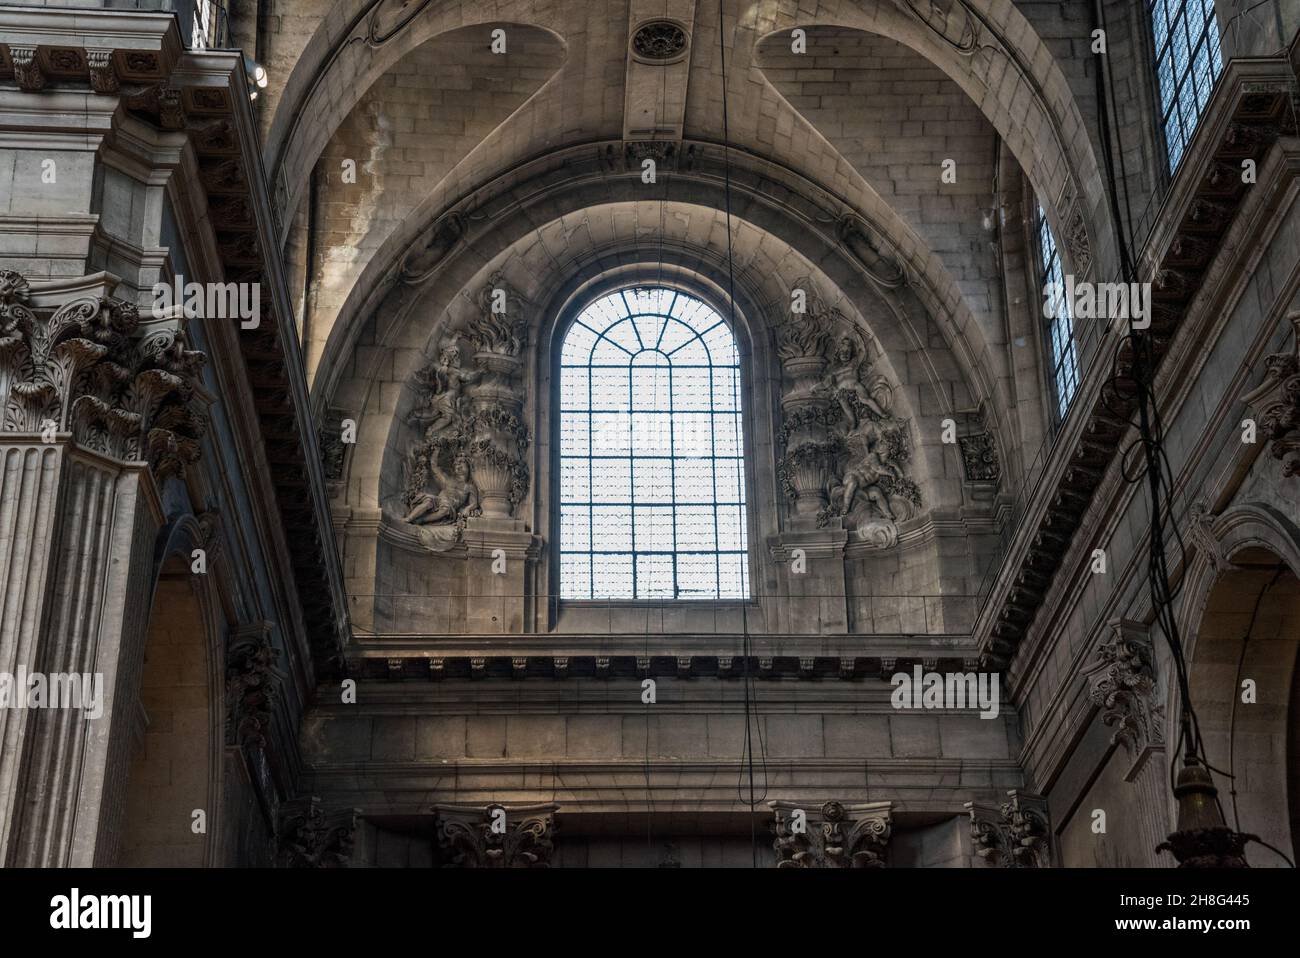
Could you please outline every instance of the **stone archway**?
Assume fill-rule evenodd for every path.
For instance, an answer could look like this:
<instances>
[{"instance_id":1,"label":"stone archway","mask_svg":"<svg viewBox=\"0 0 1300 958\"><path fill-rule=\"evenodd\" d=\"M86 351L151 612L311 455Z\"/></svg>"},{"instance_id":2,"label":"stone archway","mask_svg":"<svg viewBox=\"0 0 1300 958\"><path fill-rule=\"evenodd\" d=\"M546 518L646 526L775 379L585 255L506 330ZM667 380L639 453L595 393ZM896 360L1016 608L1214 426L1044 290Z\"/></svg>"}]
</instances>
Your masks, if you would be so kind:
<instances>
[{"instance_id":1,"label":"stone archway","mask_svg":"<svg viewBox=\"0 0 1300 958\"><path fill-rule=\"evenodd\" d=\"M122 867L197 867L216 864L218 812L214 796L219 795L220 707L222 701L213 654L213 635L203 596L185 560L174 555L164 566L156 585L146 638L138 701L132 723L132 749L124 796L121 835L117 864ZM203 811L202 830L196 831L196 811Z\"/></svg>"},{"instance_id":2,"label":"stone archway","mask_svg":"<svg viewBox=\"0 0 1300 958\"><path fill-rule=\"evenodd\" d=\"M1193 579L1205 597L1202 607L1191 614L1186 637L1190 689L1210 763L1225 774L1214 775L1226 821L1231 828L1255 835L1294 859L1300 834L1300 684L1296 668L1300 639L1289 625L1300 615L1300 581L1291 562L1282 557L1286 542L1228 518L1219 521L1228 527L1226 547L1217 568L1208 563ZM1254 867L1277 867L1285 864L1276 854L1252 842L1247 848L1247 861Z\"/></svg>"}]
</instances>

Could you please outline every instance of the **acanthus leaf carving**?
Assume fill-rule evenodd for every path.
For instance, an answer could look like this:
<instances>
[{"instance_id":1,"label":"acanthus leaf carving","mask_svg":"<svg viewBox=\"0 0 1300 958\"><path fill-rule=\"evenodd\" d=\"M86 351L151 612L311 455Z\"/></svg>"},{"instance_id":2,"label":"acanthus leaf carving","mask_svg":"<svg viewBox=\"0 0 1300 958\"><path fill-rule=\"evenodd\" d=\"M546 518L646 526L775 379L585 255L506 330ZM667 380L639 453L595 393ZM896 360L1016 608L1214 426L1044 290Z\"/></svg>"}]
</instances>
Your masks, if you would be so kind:
<instances>
[{"instance_id":1,"label":"acanthus leaf carving","mask_svg":"<svg viewBox=\"0 0 1300 958\"><path fill-rule=\"evenodd\" d=\"M1287 314L1296 337L1293 351L1269 355L1265 360L1265 373L1260 385L1242 397L1253 413L1259 437L1268 444L1268 450L1271 456L1282 463L1282 475L1289 478L1300 476L1300 309Z\"/></svg>"},{"instance_id":2,"label":"acanthus leaf carving","mask_svg":"<svg viewBox=\"0 0 1300 958\"><path fill-rule=\"evenodd\" d=\"M472 868L549 868L554 845L554 819L557 805L548 804L517 807L497 805L482 807L447 805L435 805L437 842L445 867Z\"/></svg>"},{"instance_id":3,"label":"acanthus leaf carving","mask_svg":"<svg viewBox=\"0 0 1300 958\"><path fill-rule=\"evenodd\" d=\"M205 356L190 347L180 319L142 322L137 307L121 300L92 296L78 296L54 310L32 310L26 303L29 287L19 274L0 270L0 403L4 403L0 432L70 431L77 444L124 461L147 461L159 482L182 473L187 465L197 460L207 419L192 400Z\"/></svg>"},{"instance_id":4,"label":"acanthus leaf carving","mask_svg":"<svg viewBox=\"0 0 1300 958\"><path fill-rule=\"evenodd\" d=\"M1157 702L1150 636L1146 628L1137 623L1118 620L1110 623L1111 637L1097 647L1095 664L1086 672L1089 700L1101 710L1104 724L1113 728L1112 744L1122 744L1133 758L1137 758L1146 748L1164 746L1164 707Z\"/></svg>"},{"instance_id":5,"label":"acanthus leaf carving","mask_svg":"<svg viewBox=\"0 0 1300 958\"><path fill-rule=\"evenodd\" d=\"M891 802L848 804L832 801L817 806L812 802L806 809L795 801L769 802L775 813L774 844L777 868L883 868L885 851L892 831Z\"/></svg>"},{"instance_id":6,"label":"acanthus leaf carving","mask_svg":"<svg viewBox=\"0 0 1300 958\"><path fill-rule=\"evenodd\" d=\"M975 854L988 864L1000 867L1017 868L1050 867L1050 832L1046 800L1039 796L1012 790L1007 793L1008 800L995 807L975 802L966 803L970 821L971 837Z\"/></svg>"}]
</instances>

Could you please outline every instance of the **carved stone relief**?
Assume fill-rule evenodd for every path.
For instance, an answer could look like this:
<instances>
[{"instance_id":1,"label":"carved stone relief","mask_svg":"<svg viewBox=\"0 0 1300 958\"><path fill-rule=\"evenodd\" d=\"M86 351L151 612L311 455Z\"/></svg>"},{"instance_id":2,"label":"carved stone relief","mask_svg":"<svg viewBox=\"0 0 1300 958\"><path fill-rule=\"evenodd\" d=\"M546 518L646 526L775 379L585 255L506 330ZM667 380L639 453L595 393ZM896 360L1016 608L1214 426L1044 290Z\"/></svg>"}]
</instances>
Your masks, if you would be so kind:
<instances>
[{"instance_id":1,"label":"carved stone relief","mask_svg":"<svg viewBox=\"0 0 1300 958\"><path fill-rule=\"evenodd\" d=\"M406 456L403 522L420 527L420 540L429 551L445 552L461 540L466 520L472 517L512 521L528 490L530 477L525 458L530 436L523 419L523 396L520 385L527 336L526 301L497 272L477 294L475 312L463 327L446 335L436 359L415 374L416 403L406 419L421 434ZM467 368L462 342L470 349L473 368Z\"/></svg>"},{"instance_id":2,"label":"carved stone relief","mask_svg":"<svg viewBox=\"0 0 1300 958\"><path fill-rule=\"evenodd\" d=\"M897 541L897 522L910 518L921 505L920 490L904 471L911 454L907 423L892 415L893 387L875 370L866 336L842 313L826 304L809 278L803 278L794 285L805 293L805 313L792 313L775 328L776 351L782 366L782 424L777 440L782 453L777 464L778 477L796 518L813 520L820 527L841 516L864 540L885 549Z\"/></svg>"}]
</instances>

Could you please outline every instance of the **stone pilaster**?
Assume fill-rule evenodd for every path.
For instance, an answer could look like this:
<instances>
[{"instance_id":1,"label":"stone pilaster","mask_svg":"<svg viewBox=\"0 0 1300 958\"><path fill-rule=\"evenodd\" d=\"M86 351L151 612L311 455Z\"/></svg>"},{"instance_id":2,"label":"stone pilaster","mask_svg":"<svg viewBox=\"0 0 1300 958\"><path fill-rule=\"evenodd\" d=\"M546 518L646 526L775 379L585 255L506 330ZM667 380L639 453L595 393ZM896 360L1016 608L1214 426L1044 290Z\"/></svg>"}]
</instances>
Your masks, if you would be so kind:
<instances>
[{"instance_id":1,"label":"stone pilaster","mask_svg":"<svg viewBox=\"0 0 1300 958\"><path fill-rule=\"evenodd\" d=\"M891 802L845 804L833 801L822 804L774 801L769 803L775 814L775 839L774 844L777 868L884 868L886 847L892 831Z\"/></svg>"},{"instance_id":2,"label":"stone pilaster","mask_svg":"<svg viewBox=\"0 0 1300 958\"><path fill-rule=\"evenodd\" d=\"M553 850L554 820L558 806L551 804L516 806L490 805L486 807L441 804L433 806L437 817L437 844L445 867L481 868L548 868Z\"/></svg>"},{"instance_id":3,"label":"stone pilaster","mask_svg":"<svg viewBox=\"0 0 1300 958\"><path fill-rule=\"evenodd\" d=\"M1129 763L1123 778L1134 785L1144 839L1141 852L1154 856L1154 849L1168 832L1166 818L1167 772L1163 759L1165 744L1165 716L1155 678L1151 637L1145 624L1124 620L1114 620L1109 623L1109 635L1097 648L1094 664L1085 671L1089 700L1100 709L1103 723L1113 728L1112 744L1120 746ZM1159 864L1153 856L1151 864Z\"/></svg>"},{"instance_id":4,"label":"stone pilaster","mask_svg":"<svg viewBox=\"0 0 1300 958\"><path fill-rule=\"evenodd\" d=\"M141 321L133 306L110 298L117 281L106 273L69 283L28 284L14 272L0 271L0 580L0 672L15 676L88 675L92 697L57 707L0 709L0 864L31 867L109 865L115 860L153 580L154 544L163 520L159 486L197 459L204 419L191 400L201 354L186 349L183 328L175 321ZM28 703L29 682L10 688Z\"/></svg>"}]
</instances>

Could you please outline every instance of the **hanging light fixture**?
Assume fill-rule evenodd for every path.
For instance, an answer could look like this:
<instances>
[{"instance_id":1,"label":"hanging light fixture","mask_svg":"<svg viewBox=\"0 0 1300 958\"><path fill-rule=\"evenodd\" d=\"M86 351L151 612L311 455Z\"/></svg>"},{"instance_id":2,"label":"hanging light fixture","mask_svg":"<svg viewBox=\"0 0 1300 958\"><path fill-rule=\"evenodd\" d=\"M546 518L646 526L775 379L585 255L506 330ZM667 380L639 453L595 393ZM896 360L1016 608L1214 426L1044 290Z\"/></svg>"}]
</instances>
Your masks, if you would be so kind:
<instances>
[{"instance_id":1,"label":"hanging light fixture","mask_svg":"<svg viewBox=\"0 0 1300 958\"><path fill-rule=\"evenodd\" d=\"M1195 756L1189 754L1185 758L1173 789L1177 804L1177 829L1156 850L1172 852L1182 868L1249 868L1244 856L1244 847L1248 841L1258 840L1256 836L1236 832L1226 826L1210 772Z\"/></svg>"}]
</instances>

